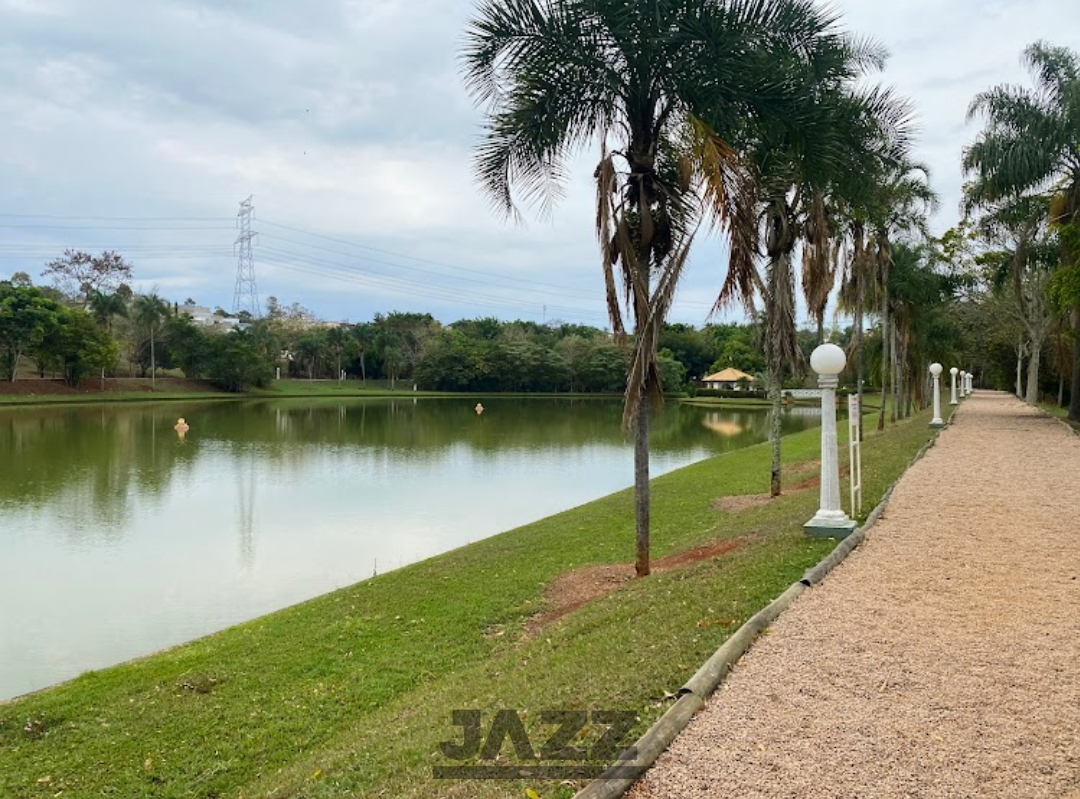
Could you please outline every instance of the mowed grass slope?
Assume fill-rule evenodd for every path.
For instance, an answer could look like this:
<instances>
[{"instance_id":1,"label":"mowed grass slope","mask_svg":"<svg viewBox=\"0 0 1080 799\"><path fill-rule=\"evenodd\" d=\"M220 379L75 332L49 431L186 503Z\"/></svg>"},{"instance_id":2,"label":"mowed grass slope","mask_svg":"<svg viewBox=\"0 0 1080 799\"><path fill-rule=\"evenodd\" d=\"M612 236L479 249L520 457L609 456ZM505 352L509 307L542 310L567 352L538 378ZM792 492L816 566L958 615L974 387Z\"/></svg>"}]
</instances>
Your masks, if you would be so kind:
<instances>
[{"instance_id":1,"label":"mowed grass slope","mask_svg":"<svg viewBox=\"0 0 1080 799\"><path fill-rule=\"evenodd\" d=\"M766 492L770 449L765 444L720 456L659 478L653 482L653 555L657 558L708 542L739 538L745 542L730 553L631 583L569 615L529 639L523 636L524 621L545 607L544 591L559 574L587 565L626 562L633 558L632 492L620 493L142 660L107 669L0 706L0 797L88 796L157 797L516 796L529 786L543 796L570 796L578 786L573 783L513 781L449 782L432 780L431 766L445 763L437 743L461 738L450 719L453 708L518 708L528 720L536 747L552 729L539 726L540 711L551 709L625 709L639 713L639 734L666 709L672 694L738 625L783 590L832 546L803 536L801 526L817 509L817 488L792 492L765 506L733 515L714 509L717 496ZM931 434L925 412L880 434L871 433L863 446L867 512ZM785 462L791 466L819 456L819 431L811 430L784 439ZM32 597L20 612L33 613Z\"/></svg>"}]
</instances>

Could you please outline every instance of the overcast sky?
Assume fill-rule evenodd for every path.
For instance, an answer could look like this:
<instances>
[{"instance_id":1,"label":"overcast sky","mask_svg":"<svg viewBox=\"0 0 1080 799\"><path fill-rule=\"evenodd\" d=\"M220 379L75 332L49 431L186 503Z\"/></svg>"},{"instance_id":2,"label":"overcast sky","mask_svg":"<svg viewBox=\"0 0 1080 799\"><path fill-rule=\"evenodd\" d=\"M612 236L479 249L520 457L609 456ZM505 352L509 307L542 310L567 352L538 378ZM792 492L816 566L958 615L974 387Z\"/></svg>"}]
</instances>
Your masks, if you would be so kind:
<instances>
[{"instance_id":1,"label":"overcast sky","mask_svg":"<svg viewBox=\"0 0 1080 799\"><path fill-rule=\"evenodd\" d=\"M428 311L445 322L474 315L605 324L601 273L593 233L591 172L596 153L583 153L554 219L515 226L492 213L470 176L470 151L478 140L480 117L461 86L455 59L472 3L442 0L0 0L0 279L20 269L37 279L45 263L68 247L121 250L135 266L136 290L156 290L171 300L232 307L236 267L233 245L239 200L254 194L258 293L301 303L325 318L360 321L381 310ZM966 107L974 93L997 83L1028 81L1018 59L1024 46L1040 38L1080 50L1080 7L1075 0L894 0L848 0L836 4L850 30L879 39L893 54L882 80L914 100L922 133L915 155L930 165L943 204L933 223L939 233L956 222L961 180L958 155L978 128L964 124ZM716 241L700 241L671 319L702 324L723 277L725 265Z\"/></svg>"}]
</instances>

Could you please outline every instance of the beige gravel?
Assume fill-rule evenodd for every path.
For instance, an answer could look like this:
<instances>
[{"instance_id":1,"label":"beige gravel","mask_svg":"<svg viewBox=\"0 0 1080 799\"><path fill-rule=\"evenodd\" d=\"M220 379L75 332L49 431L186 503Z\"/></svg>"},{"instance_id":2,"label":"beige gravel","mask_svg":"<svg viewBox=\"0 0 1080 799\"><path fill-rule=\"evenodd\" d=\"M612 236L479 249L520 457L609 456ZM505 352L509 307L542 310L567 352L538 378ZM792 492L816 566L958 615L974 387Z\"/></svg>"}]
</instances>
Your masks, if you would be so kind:
<instances>
[{"instance_id":1,"label":"beige gravel","mask_svg":"<svg viewBox=\"0 0 1080 799\"><path fill-rule=\"evenodd\" d=\"M633 799L700 797L1080 797L1080 437L1009 395L979 391L966 400L932 449L902 478L887 509L864 543L818 587L805 593L750 650L708 704L630 794Z\"/></svg>"}]
</instances>

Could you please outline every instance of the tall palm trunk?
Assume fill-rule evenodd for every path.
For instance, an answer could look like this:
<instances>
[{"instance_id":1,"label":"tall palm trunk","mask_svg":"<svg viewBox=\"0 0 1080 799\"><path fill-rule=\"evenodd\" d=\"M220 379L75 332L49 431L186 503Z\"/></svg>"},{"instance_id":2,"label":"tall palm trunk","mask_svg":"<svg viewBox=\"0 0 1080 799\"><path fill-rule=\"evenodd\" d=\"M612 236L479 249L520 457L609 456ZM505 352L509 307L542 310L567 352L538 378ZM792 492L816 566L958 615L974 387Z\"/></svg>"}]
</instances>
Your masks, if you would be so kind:
<instances>
[{"instance_id":1,"label":"tall palm trunk","mask_svg":"<svg viewBox=\"0 0 1080 799\"><path fill-rule=\"evenodd\" d=\"M775 497L781 495L781 437L783 408L782 403L782 378L778 369L769 368L766 375L769 395L771 401L770 440L772 449L771 466L770 496Z\"/></svg>"},{"instance_id":2,"label":"tall palm trunk","mask_svg":"<svg viewBox=\"0 0 1080 799\"><path fill-rule=\"evenodd\" d=\"M863 311L865 303L864 256L864 229L862 223L855 223L853 234L854 251L853 256L853 275L856 287L855 296L854 330L853 334L856 366L856 381L860 411L858 422L860 440L864 439L864 427L862 411L863 403L863 389L865 374L863 337Z\"/></svg>"},{"instance_id":3,"label":"tall palm trunk","mask_svg":"<svg viewBox=\"0 0 1080 799\"><path fill-rule=\"evenodd\" d=\"M795 243L789 228L779 234L777 239L770 244L770 263L767 274L768 307L766 320L767 330L767 367L766 374L772 409L770 441L771 445L771 463L770 496L775 497L781 495L781 453L782 383L785 365L784 358L790 342L785 341L789 334L788 329L792 319L790 310L791 256ZM773 230L779 226L774 223Z\"/></svg>"},{"instance_id":4,"label":"tall palm trunk","mask_svg":"<svg viewBox=\"0 0 1080 799\"><path fill-rule=\"evenodd\" d=\"M1070 320L1074 334L1072 353L1072 364L1073 368L1070 392L1070 402L1068 420L1075 422L1080 422L1080 304L1073 306L1070 316Z\"/></svg>"},{"instance_id":5,"label":"tall palm trunk","mask_svg":"<svg viewBox=\"0 0 1080 799\"><path fill-rule=\"evenodd\" d=\"M650 410L649 393L652 388L647 373L640 386L640 394L637 400L637 412L634 447L635 491L635 572L638 577L650 575L650 525L649 440ZM650 249L639 241L635 256L636 263L632 268L636 270L637 289L634 294L635 329L640 341L650 310ZM640 149L635 152L648 152Z\"/></svg>"},{"instance_id":6,"label":"tall palm trunk","mask_svg":"<svg viewBox=\"0 0 1080 799\"><path fill-rule=\"evenodd\" d=\"M891 381L893 371L890 356L891 349L889 345L891 336L889 310L888 265L886 261L882 266L883 301L882 306L882 380L881 403L877 428L879 431L884 430L886 414L886 408L888 393L888 385ZM895 414L895 405L893 410Z\"/></svg>"},{"instance_id":7,"label":"tall palm trunk","mask_svg":"<svg viewBox=\"0 0 1080 799\"><path fill-rule=\"evenodd\" d=\"M895 383L894 394L896 401L896 407L894 411L892 421L895 422L904 418L904 406L906 385L902 354L903 344L903 336L898 324L894 322L893 355L893 370Z\"/></svg>"},{"instance_id":8,"label":"tall palm trunk","mask_svg":"<svg viewBox=\"0 0 1080 799\"><path fill-rule=\"evenodd\" d=\"M649 400L647 387L643 387L642 393L638 400L634 456L635 482L635 541L636 545L635 572L638 577L647 576L650 572L650 495L649 472Z\"/></svg>"}]
</instances>

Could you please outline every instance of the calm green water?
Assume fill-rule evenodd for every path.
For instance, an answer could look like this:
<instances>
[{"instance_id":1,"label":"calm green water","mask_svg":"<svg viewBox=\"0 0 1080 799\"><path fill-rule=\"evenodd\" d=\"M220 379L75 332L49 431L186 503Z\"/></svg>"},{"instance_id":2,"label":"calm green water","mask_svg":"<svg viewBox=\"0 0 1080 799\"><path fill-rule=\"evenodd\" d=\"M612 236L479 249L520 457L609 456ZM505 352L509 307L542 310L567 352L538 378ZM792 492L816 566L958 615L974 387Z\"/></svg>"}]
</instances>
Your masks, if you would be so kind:
<instances>
[{"instance_id":1,"label":"calm green water","mask_svg":"<svg viewBox=\"0 0 1080 799\"><path fill-rule=\"evenodd\" d=\"M620 433L620 403L600 400L486 400L482 417L472 411L475 400L263 401L0 410L0 698L10 697L210 632L599 497L632 484L632 449ZM767 411L716 411L669 403L652 424L653 475L767 438ZM816 412L796 408L784 418L788 433L819 423ZM192 428L182 441L172 427L182 414Z\"/></svg>"}]
</instances>

